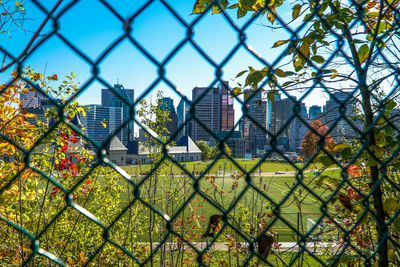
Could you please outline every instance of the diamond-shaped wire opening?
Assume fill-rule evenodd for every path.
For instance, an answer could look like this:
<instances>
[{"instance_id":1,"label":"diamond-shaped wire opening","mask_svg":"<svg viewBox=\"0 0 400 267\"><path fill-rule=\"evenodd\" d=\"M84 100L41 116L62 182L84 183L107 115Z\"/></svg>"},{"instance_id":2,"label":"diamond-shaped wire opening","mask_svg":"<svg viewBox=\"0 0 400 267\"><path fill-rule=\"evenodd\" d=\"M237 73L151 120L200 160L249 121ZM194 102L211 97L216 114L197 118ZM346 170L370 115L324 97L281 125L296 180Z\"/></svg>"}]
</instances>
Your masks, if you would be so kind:
<instances>
[{"instance_id":1,"label":"diamond-shaped wire opening","mask_svg":"<svg viewBox=\"0 0 400 267\"><path fill-rule=\"evenodd\" d=\"M176 18L161 2L153 2L149 5L136 16L131 25L132 29L131 37L137 41L142 47L146 47L146 50L153 56L161 62L185 36L185 29L181 23ZM158 24L154 26L152 31L147 31L149 20L147 19L150 15L152 18L152 23ZM156 22L157 18L156 17L162 18L163 24L161 25ZM159 45L162 41L163 45L159 47ZM171 36L176 36L172 40ZM157 9L157 13L153 12Z\"/></svg>"},{"instance_id":2,"label":"diamond-shaped wire opening","mask_svg":"<svg viewBox=\"0 0 400 267\"><path fill-rule=\"evenodd\" d=\"M51 244L47 242L48 238L45 232L39 239L39 244L42 244L46 249L57 257L65 262L69 262L71 260L75 262L87 262L92 254L95 254L96 250L98 250L104 241L103 236L103 229L90 219L76 210L69 207L63 211L57 219L46 229L54 233ZM79 253L76 245L82 246L86 248L86 253ZM74 255L73 258L65 255Z\"/></svg>"},{"instance_id":3,"label":"diamond-shaped wire opening","mask_svg":"<svg viewBox=\"0 0 400 267\"><path fill-rule=\"evenodd\" d=\"M128 210L127 209L110 228L110 240L119 246L124 248L142 262L146 262L152 259L165 241L168 236L168 231L166 228L167 218L166 214L164 217L160 216L159 212L154 205L153 207L154 202L142 193L139 198L135 200ZM134 216L130 213L134 211L140 214L140 216ZM149 219L152 220L150 224L147 223ZM123 234L125 233L130 233L127 235ZM121 233L121 228L123 229Z\"/></svg>"},{"instance_id":4,"label":"diamond-shaped wire opening","mask_svg":"<svg viewBox=\"0 0 400 267\"><path fill-rule=\"evenodd\" d=\"M123 23L113 16L109 9L99 2L90 3L90 10L96 10L96 12L88 12L86 16L82 17L79 21L74 18L80 16L80 10L88 8L87 3L80 2L74 5L60 17L59 22L61 26L60 29L60 34L71 42L74 46L79 48L83 53L92 59L95 59L109 44L123 33ZM96 35L96 28L103 27L102 36ZM84 32L85 36L79 36L76 31L77 26ZM104 44L101 47L98 43ZM105 17L103 13L107 14Z\"/></svg>"}]
</instances>

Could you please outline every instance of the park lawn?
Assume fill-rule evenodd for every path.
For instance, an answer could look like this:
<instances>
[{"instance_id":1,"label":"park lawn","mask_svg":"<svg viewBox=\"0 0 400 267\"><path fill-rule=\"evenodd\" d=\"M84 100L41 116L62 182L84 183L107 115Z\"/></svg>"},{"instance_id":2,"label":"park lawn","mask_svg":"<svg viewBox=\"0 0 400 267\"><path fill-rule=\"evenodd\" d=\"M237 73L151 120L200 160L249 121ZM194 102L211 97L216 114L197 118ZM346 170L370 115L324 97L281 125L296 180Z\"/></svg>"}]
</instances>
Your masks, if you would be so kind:
<instances>
[{"instance_id":1,"label":"park lawn","mask_svg":"<svg viewBox=\"0 0 400 267\"><path fill-rule=\"evenodd\" d=\"M197 173L203 171L205 171L208 166L212 167L206 172L209 174L217 174L219 170L226 173L231 173L241 171L238 167L228 159L220 159L215 161L182 162L178 164L184 168L190 173ZM295 169L292 165L286 162L273 162L265 161L261 163L260 167L255 169L253 173L258 173L259 170L264 173L268 172L287 171L294 171ZM132 175L149 172L151 167L151 164L145 164L143 165L137 165L127 166L121 167L127 172ZM237 165L240 165L243 170L248 171L252 170L260 161L257 159L235 159ZM169 174L171 173L176 174L182 174L183 170L176 164L171 164L171 166L165 169L164 173ZM309 169L310 169L316 165L312 165Z\"/></svg>"},{"instance_id":2,"label":"park lawn","mask_svg":"<svg viewBox=\"0 0 400 267\"><path fill-rule=\"evenodd\" d=\"M246 188L246 184L245 177L241 177L238 181L238 185L236 190L232 189L233 178L229 175L216 177L213 186L206 177L201 178L199 184L200 190L208 196L209 201L204 201L203 197L197 194L186 204L185 209L179 214L184 217L193 212L196 215L201 215L203 219L195 218L193 223L196 225L198 234L201 234L207 226L208 218L212 215L221 213L210 201L215 204L226 210L230 210L230 215L234 218L238 218L244 214L251 218L256 218L261 213L271 213L275 206L275 204L279 206L280 212L280 218L274 222L273 229L279 233L277 240L281 242L293 242L297 239L294 231L287 225L289 224L295 229L302 233L307 232L307 219L315 219L320 217L321 213L320 209L321 203L316 196L323 198L327 193L313 183L308 184L313 176L311 172L306 174L303 183L315 192L315 197L302 186L295 189L297 196L301 187L302 192L301 196L302 204L298 207L293 196L285 198L296 181L294 177L272 176L262 176L254 175L251 177L253 185L266 195L274 204L250 187ZM193 179L183 176L165 176L160 178L157 187L157 197L159 201L157 208L170 216L172 216L183 203L189 196L193 194ZM179 204L172 209L166 208L166 199L171 195L176 195ZM340 170L329 170L330 175L340 175ZM243 189L247 190L240 196ZM140 179L138 175L136 179Z\"/></svg>"}]
</instances>

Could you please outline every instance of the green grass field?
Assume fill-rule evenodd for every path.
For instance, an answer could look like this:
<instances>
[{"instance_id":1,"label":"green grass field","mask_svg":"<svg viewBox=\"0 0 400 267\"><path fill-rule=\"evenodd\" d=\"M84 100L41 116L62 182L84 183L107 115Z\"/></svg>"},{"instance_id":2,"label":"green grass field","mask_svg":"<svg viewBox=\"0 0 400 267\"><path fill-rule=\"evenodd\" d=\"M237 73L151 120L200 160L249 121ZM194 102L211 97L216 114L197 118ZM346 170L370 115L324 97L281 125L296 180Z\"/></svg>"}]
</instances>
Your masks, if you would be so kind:
<instances>
[{"instance_id":1,"label":"green grass field","mask_svg":"<svg viewBox=\"0 0 400 267\"><path fill-rule=\"evenodd\" d=\"M208 218L212 215L221 213L213 204L225 210L229 210L229 217L234 218L240 218L246 214L247 218L256 218L263 213L271 213L275 207L279 207L280 215L278 220L274 222L274 230L279 233L278 241L283 242L296 241L295 232L289 228L288 224L302 233L307 231L307 220L321 217L319 196L322 200L328 193L317 187L311 179L315 176L311 173L307 173L304 178L303 184L308 186L316 195L311 194L302 184L294 190L290 197L286 198L296 181L295 177L291 177L279 175L269 176L260 176L256 174L251 176L253 186L259 189L265 196L260 194L250 187L246 188L247 184L244 176L238 179L237 187L233 189L234 180L230 174L223 175L215 177L215 181L211 183L205 176L199 180L199 187L212 203L207 201L198 193L187 203L181 214L182 218L191 213L202 216L203 220L195 216L193 223L201 233L206 227ZM164 175L158 179L157 191L158 209L169 215L173 215L183 203L193 192L193 180L186 176L176 175L178 176ZM286 171L291 165L279 163L264 163L262 172ZM341 170L327 170L324 174L339 176ZM173 207L169 206L170 196L176 196L175 202L179 203ZM213 170L218 170L220 166L224 166L224 160L219 160ZM127 167L127 172L132 173L132 167ZM135 179L142 180L143 176L137 175ZM146 188L148 181L144 181L142 187ZM199 167L206 167L206 163L201 163ZM248 166L256 163L249 161ZM197 163L191 163L192 167ZM266 197L270 198L270 202Z\"/></svg>"},{"instance_id":2,"label":"green grass field","mask_svg":"<svg viewBox=\"0 0 400 267\"><path fill-rule=\"evenodd\" d=\"M221 159L214 162L210 161L204 162L205 161L195 162L185 162L179 163L181 167L185 168L189 173L194 173L206 170L207 166L211 166L207 173L212 174L216 174L220 169L222 173L223 172L230 173L241 170L234 164L230 161L226 159ZM259 168L261 172L291 171L296 170L293 166L287 163L283 162L262 162L260 166L255 170L257 173ZM132 175L137 174L144 173L149 171L151 167L148 163L144 165L139 165L127 166L123 167L128 173ZM249 171L256 165L260 162L256 160L235 159L236 163L241 166L242 170ZM178 174L182 173L182 169L176 164L174 164L165 172L170 173Z\"/></svg>"}]
</instances>

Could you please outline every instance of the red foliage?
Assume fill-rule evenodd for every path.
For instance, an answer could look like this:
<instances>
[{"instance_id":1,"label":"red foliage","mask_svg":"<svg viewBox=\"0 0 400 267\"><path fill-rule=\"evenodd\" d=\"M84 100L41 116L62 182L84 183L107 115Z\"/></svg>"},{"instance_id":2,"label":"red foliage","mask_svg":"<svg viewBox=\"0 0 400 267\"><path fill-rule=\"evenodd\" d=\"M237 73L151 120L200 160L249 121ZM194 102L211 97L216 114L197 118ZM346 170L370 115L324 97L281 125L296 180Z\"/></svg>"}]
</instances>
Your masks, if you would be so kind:
<instances>
[{"instance_id":1,"label":"red foliage","mask_svg":"<svg viewBox=\"0 0 400 267\"><path fill-rule=\"evenodd\" d=\"M347 168L347 172L354 177L361 177L362 173L363 173L360 168L359 166L355 165L351 165Z\"/></svg>"},{"instance_id":2,"label":"red foliage","mask_svg":"<svg viewBox=\"0 0 400 267\"><path fill-rule=\"evenodd\" d=\"M307 131L301 144L301 148L303 152L306 157L310 157L314 155L316 152L321 138L324 138L324 147L328 146L333 142L334 142L333 138L328 134L327 135L328 129L328 127L318 120L315 120L310 122L309 126L313 129L318 133L318 135L314 133L311 129Z\"/></svg>"},{"instance_id":3,"label":"red foliage","mask_svg":"<svg viewBox=\"0 0 400 267\"><path fill-rule=\"evenodd\" d=\"M62 190L58 187L55 187L51 190L53 191L49 194L51 195L55 195L60 191Z\"/></svg>"}]
</instances>

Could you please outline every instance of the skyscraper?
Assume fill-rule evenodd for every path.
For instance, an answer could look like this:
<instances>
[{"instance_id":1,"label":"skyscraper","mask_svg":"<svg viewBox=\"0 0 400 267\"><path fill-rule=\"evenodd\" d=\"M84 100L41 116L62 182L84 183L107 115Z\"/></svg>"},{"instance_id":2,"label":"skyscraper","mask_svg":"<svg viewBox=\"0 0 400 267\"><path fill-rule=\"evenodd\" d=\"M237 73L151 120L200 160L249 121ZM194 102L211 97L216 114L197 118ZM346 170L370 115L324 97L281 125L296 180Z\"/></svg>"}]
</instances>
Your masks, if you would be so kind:
<instances>
[{"instance_id":1,"label":"skyscraper","mask_svg":"<svg viewBox=\"0 0 400 267\"><path fill-rule=\"evenodd\" d=\"M319 118L322 112L321 107L322 106L315 105L314 105L309 108L309 118L313 120L318 118L318 116Z\"/></svg>"},{"instance_id":2,"label":"skyscraper","mask_svg":"<svg viewBox=\"0 0 400 267\"><path fill-rule=\"evenodd\" d=\"M178 128L185 123L185 124L182 129L179 133L178 136L178 140L182 138L180 137L187 136L192 136L191 133L191 122L187 122L185 121L189 121L190 115L189 111L190 109L190 104L182 98L179 103L177 108L177 112Z\"/></svg>"},{"instance_id":3,"label":"skyscraper","mask_svg":"<svg viewBox=\"0 0 400 267\"><path fill-rule=\"evenodd\" d=\"M259 149L264 149L266 145L266 136L267 134L265 130L267 126L267 100L263 99L261 91L251 93L251 90L245 90L245 101L248 100L247 105L247 116L243 120L243 136L246 142L246 152L251 153L255 153ZM261 128L254 122L256 122L263 128Z\"/></svg>"},{"instance_id":4,"label":"skyscraper","mask_svg":"<svg viewBox=\"0 0 400 267\"><path fill-rule=\"evenodd\" d=\"M169 110L169 117L170 121L166 124L166 127L169 132L169 136L172 136L177 130L178 124L178 120L176 111L174 106L173 99L169 97L163 97L161 100L161 109L164 110Z\"/></svg>"},{"instance_id":5,"label":"skyscraper","mask_svg":"<svg viewBox=\"0 0 400 267\"><path fill-rule=\"evenodd\" d=\"M234 125L234 117L233 98L229 93L229 85L227 81L224 81L224 82L220 84L221 108L221 131L231 131Z\"/></svg>"},{"instance_id":6,"label":"skyscraper","mask_svg":"<svg viewBox=\"0 0 400 267\"><path fill-rule=\"evenodd\" d=\"M123 109L120 107L105 107L101 105L87 105L86 116L82 116L80 119L85 129L84 131L88 136L92 138L100 144L104 142L122 123L123 117ZM121 141L124 137L124 131L119 131L116 135Z\"/></svg>"},{"instance_id":7,"label":"skyscraper","mask_svg":"<svg viewBox=\"0 0 400 267\"><path fill-rule=\"evenodd\" d=\"M112 90L108 89L102 89L102 95L101 100L102 106L107 107L117 107L122 108L123 112L123 122L128 121L130 116L130 105L126 104L122 99L124 99L131 104L134 102L134 89L126 89L120 84L114 84L114 90L118 92L122 97L117 96ZM123 128L123 139L119 139L126 145L128 141L133 140L134 129L133 126L133 121L130 121L127 126Z\"/></svg>"},{"instance_id":8,"label":"skyscraper","mask_svg":"<svg viewBox=\"0 0 400 267\"><path fill-rule=\"evenodd\" d=\"M282 99L280 95L275 95L275 99L273 102L268 99L268 120L267 124L268 126L268 130L273 134L277 134L277 142L279 147L284 151L298 151L300 147L301 142L307 130L307 128L303 122L299 118L303 117L304 118L306 114L305 109L305 105L300 101L296 101L296 97L292 96L293 100L289 98ZM296 102L300 105L300 109L298 114L294 114ZM290 117L294 115L298 115L292 118Z\"/></svg>"},{"instance_id":9,"label":"skyscraper","mask_svg":"<svg viewBox=\"0 0 400 267\"><path fill-rule=\"evenodd\" d=\"M199 120L212 132L218 132L222 130L231 130L234 125L234 117L233 102L232 98L229 94L228 83L224 82L217 87L195 87L192 91L192 96L193 102L200 98L200 101L195 104L195 117ZM210 135L205 128L195 121L192 122L192 137L194 141L202 140L206 141L210 141Z\"/></svg>"},{"instance_id":10,"label":"skyscraper","mask_svg":"<svg viewBox=\"0 0 400 267\"><path fill-rule=\"evenodd\" d=\"M356 132L344 118L340 118L341 114L340 110L343 110L343 116L350 119L354 115L353 106L355 103L354 97L349 97L349 92L334 92L326 103L326 110L324 114L322 122L329 127L334 127L330 134L336 142L341 142L345 140L355 138L356 136ZM333 125L338 119L338 123L334 126ZM355 122L356 126L360 122Z\"/></svg>"}]
</instances>

